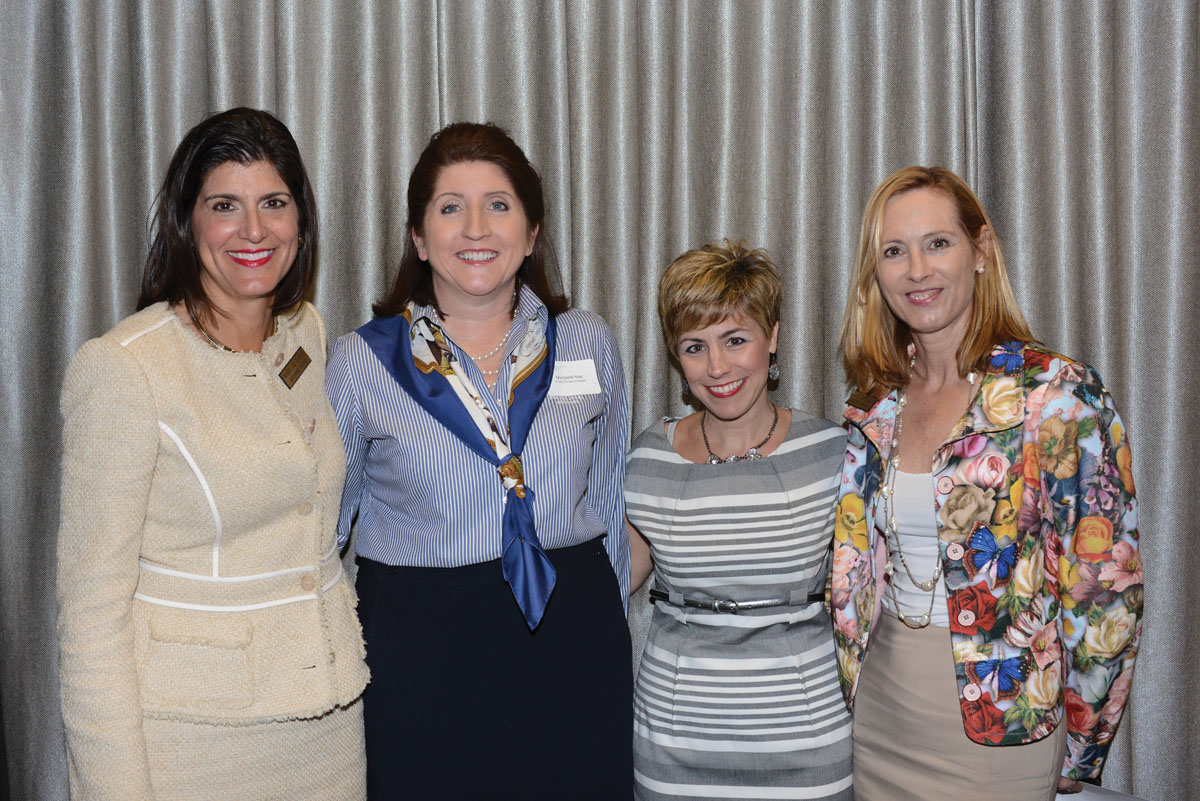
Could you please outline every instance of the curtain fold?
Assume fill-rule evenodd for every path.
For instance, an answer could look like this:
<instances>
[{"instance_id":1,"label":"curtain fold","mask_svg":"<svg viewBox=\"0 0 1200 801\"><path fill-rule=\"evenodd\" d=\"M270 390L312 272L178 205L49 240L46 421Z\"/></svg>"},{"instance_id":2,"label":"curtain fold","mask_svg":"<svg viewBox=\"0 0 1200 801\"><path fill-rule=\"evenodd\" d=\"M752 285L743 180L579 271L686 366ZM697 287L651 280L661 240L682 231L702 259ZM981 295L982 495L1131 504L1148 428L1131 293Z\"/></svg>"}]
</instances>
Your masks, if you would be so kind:
<instances>
[{"instance_id":1,"label":"curtain fold","mask_svg":"<svg viewBox=\"0 0 1200 801\"><path fill-rule=\"evenodd\" d=\"M863 204L881 178L907 163L943 164L968 177L993 216L1020 305L1043 342L1098 367L1118 402L1134 443L1147 592L1145 629L1132 699L1105 774L1105 784L1151 799L1200 797L1199 739L1187 690L1200 676L1188 649L1186 610L1200 600L1200 557L1181 535L1200 512L1183 448L1200 415L1183 394L1200 353L1200 322L1191 308L1200 296L1200 206L1195 201L1200 143L1197 0L990 3L985 0L756 0L486 0L202 0L0 0L0 454L0 702L8 779L14 799L66 800L66 771L58 704L54 585L60 432L57 398L65 365L77 347L133 311L147 246L150 208L174 145L204 115L239 104L272 109L295 133L315 187L322 229L315 301L333 337L360 325L389 285L404 242L407 176L430 135L452 119L491 120L507 127L546 179L548 223L564 286L574 303L604 315L616 333L628 376L633 434L665 415L687 412L661 339L655 304L657 279L674 256L715 238L740 238L772 252L786 280L777 401L839 418L845 391L836 344ZM639 653L649 611L643 597L630 611Z\"/></svg>"}]
</instances>

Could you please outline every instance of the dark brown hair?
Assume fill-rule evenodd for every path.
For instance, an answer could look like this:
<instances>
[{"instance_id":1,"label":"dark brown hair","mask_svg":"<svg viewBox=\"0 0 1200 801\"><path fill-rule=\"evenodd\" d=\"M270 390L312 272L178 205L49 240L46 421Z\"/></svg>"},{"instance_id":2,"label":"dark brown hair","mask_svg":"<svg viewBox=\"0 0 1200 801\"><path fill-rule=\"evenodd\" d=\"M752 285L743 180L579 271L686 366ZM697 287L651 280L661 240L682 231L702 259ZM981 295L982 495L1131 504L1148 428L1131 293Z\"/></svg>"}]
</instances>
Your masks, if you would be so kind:
<instances>
[{"instance_id":1,"label":"dark brown hair","mask_svg":"<svg viewBox=\"0 0 1200 801\"><path fill-rule=\"evenodd\" d=\"M412 234L423 235L423 221L441 172L451 165L468 162L485 162L495 165L507 176L522 206L529 228L538 230L531 254L525 258L516 275L517 285L527 284L554 316L566 310L569 302L561 292L552 250L546 232L544 199L541 178L522 151L502 128L490 123L455 122L435 133L421 154L411 174L407 191L408 211L404 249L396 277L387 297L372 306L376 317L393 316L402 312L410 300L440 309L433 291L431 265L419 257Z\"/></svg>"},{"instance_id":2,"label":"dark brown hair","mask_svg":"<svg viewBox=\"0 0 1200 801\"><path fill-rule=\"evenodd\" d=\"M298 210L299 245L294 264L275 289L272 306L276 314L295 307L309 292L315 271L318 225L314 195L297 146L287 126L267 111L239 107L211 116L191 129L176 148L155 203L150 244L137 305L138 310L156 302L183 303L194 317L210 317L215 309L200 283L203 268L194 245L191 219L195 203L206 175L216 167L229 162L245 165L263 161L273 166L288 189Z\"/></svg>"}]
</instances>

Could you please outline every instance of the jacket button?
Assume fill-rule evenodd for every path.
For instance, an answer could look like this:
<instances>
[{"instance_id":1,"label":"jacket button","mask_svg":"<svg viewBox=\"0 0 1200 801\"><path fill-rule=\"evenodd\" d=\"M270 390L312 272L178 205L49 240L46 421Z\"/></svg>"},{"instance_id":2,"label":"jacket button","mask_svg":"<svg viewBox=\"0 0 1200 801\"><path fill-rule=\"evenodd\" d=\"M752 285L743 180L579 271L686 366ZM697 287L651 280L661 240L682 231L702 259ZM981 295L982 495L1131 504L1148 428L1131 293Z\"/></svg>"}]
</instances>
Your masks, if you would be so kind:
<instances>
[{"instance_id":1,"label":"jacket button","mask_svg":"<svg viewBox=\"0 0 1200 801\"><path fill-rule=\"evenodd\" d=\"M300 584L302 589L307 592L312 592L316 586L316 581L314 577L310 575L305 575L301 580Z\"/></svg>"},{"instance_id":2,"label":"jacket button","mask_svg":"<svg viewBox=\"0 0 1200 801\"><path fill-rule=\"evenodd\" d=\"M274 360L274 366L279 367L283 363L284 355L283 353L278 353Z\"/></svg>"},{"instance_id":3,"label":"jacket button","mask_svg":"<svg viewBox=\"0 0 1200 801\"><path fill-rule=\"evenodd\" d=\"M976 616L974 612L968 609L964 609L958 613L957 620L960 626L969 627L975 622Z\"/></svg>"},{"instance_id":4,"label":"jacket button","mask_svg":"<svg viewBox=\"0 0 1200 801\"><path fill-rule=\"evenodd\" d=\"M975 701L979 699L982 693L980 688L977 684L969 683L963 687L962 696L966 701Z\"/></svg>"},{"instance_id":5,"label":"jacket button","mask_svg":"<svg viewBox=\"0 0 1200 801\"><path fill-rule=\"evenodd\" d=\"M312 513L314 507L312 503L306 501L299 504L297 508L297 513L302 516L306 516Z\"/></svg>"},{"instance_id":6,"label":"jacket button","mask_svg":"<svg viewBox=\"0 0 1200 801\"><path fill-rule=\"evenodd\" d=\"M939 493L944 495L950 493L954 488L954 480L949 476L943 476L938 479L936 486Z\"/></svg>"},{"instance_id":7,"label":"jacket button","mask_svg":"<svg viewBox=\"0 0 1200 801\"><path fill-rule=\"evenodd\" d=\"M965 552L963 546L958 543L950 543L946 549L946 555L949 560L958 560L962 558Z\"/></svg>"}]
</instances>

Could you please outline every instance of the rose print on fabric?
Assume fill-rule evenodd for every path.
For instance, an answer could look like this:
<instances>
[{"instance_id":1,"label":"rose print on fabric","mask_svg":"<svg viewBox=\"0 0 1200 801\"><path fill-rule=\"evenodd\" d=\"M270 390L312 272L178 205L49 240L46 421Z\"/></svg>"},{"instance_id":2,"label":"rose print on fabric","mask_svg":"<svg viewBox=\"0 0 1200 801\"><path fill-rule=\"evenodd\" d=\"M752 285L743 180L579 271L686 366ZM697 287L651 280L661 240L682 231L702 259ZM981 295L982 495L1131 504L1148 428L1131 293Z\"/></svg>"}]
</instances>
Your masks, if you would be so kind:
<instances>
[{"instance_id":1,"label":"rose print on fabric","mask_svg":"<svg viewBox=\"0 0 1200 801\"><path fill-rule=\"evenodd\" d=\"M968 484L998 490L1005 486L1008 472L1011 466L1010 461L1001 453L991 449L961 463L954 474L955 484Z\"/></svg>"},{"instance_id":2,"label":"rose print on fabric","mask_svg":"<svg viewBox=\"0 0 1200 801\"><path fill-rule=\"evenodd\" d=\"M937 449L934 508L941 543L954 664L966 734L976 742L999 745L1021 744L1047 737L1061 718L1068 727L1068 755L1064 776L1085 780L1099 775L1129 693L1144 595L1131 455L1126 432L1109 393L1092 369L1036 346L1008 343L993 349L975 404L953 428L951 437ZM869 657L876 584L870 547L879 524L875 500L895 418L897 392L893 390L868 411L850 407L844 412L851 430L840 494L833 571L834 632L843 689L849 701L863 660Z\"/></svg>"},{"instance_id":3,"label":"rose print on fabric","mask_svg":"<svg viewBox=\"0 0 1200 801\"><path fill-rule=\"evenodd\" d=\"M1066 479L1076 474L1078 470L1080 451L1076 444L1078 425L1077 421L1065 421L1058 417L1053 416L1045 419L1039 431L1040 462L1043 468L1059 479Z\"/></svg>"},{"instance_id":4,"label":"rose print on fabric","mask_svg":"<svg viewBox=\"0 0 1200 801\"><path fill-rule=\"evenodd\" d=\"M967 539L976 523L985 523L989 521L995 507L995 489L967 485L954 487L939 511L939 519L943 525L939 533L940 539L946 542L961 542Z\"/></svg>"},{"instance_id":5,"label":"rose print on fabric","mask_svg":"<svg viewBox=\"0 0 1200 801\"><path fill-rule=\"evenodd\" d=\"M1088 655L1108 659L1114 657L1126 647L1134 635L1137 619L1123 605L1109 610L1100 615L1098 623L1089 627L1084 639L1084 646Z\"/></svg>"},{"instance_id":6,"label":"rose print on fabric","mask_svg":"<svg viewBox=\"0 0 1200 801\"><path fill-rule=\"evenodd\" d=\"M997 604L996 599L984 584L974 584L949 595L950 628L952 632L972 635L989 630L996 624Z\"/></svg>"},{"instance_id":7,"label":"rose print on fabric","mask_svg":"<svg viewBox=\"0 0 1200 801\"><path fill-rule=\"evenodd\" d=\"M1039 669L1032 672L1029 676L1025 686L1025 690L1029 705L1035 709L1046 710L1057 708L1060 700L1060 692L1061 686L1059 665L1053 664L1044 669Z\"/></svg>"},{"instance_id":8,"label":"rose print on fabric","mask_svg":"<svg viewBox=\"0 0 1200 801\"><path fill-rule=\"evenodd\" d=\"M1024 400L1024 389L1014 376L1001 376L983 384L980 395L981 404L987 420L993 424L999 426L1010 424L1015 420L1019 420L1023 412Z\"/></svg>"},{"instance_id":9,"label":"rose print on fabric","mask_svg":"<svg viewBox=\"0 0 1200 801\"><path fill-rule=\"evenodd\" d=\"M1003 740L1007 727L1004 720L1004 712L996 707L989 694L985 693L975 700L962 699L960 703L966 732L974 741L991 744L998 744Z\"/></svg>"},{"instance_id":10,"label":"rose print on fabric","mask_svg":"<svg viewBox=\"0 0 1200 801\"><path fill-rule=\"evenodd\" d=\"M1072 550L1078 559L1094 564L1109 561L1112 552L1113 542L1113 523L1105 517L1097 516L1088 516L1079 520L1074 534Z\"/></svg>"}]
</instances>

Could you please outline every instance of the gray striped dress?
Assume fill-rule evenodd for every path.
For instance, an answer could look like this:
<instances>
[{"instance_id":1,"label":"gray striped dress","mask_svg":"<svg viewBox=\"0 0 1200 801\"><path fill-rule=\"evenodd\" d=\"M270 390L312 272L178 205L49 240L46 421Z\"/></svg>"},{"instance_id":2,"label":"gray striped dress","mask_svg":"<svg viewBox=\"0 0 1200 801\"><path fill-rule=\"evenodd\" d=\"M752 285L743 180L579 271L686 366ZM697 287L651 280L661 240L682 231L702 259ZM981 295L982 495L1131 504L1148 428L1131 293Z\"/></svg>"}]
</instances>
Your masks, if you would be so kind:
<instances>
[{"instance_id":1,"label":"gray striped dress","mask_svg":"<svg viewBox=\"0 0 1200 801\"><path fill-rule=\"evenodd\" d=\"M636 797L644 800L713 799L852 799L851 723L839 689L830 621L822 603L806 603L807 593L823 590L839 478L844 452L844 431L827 420L794 410L786 441L762 460L718 465L695 464L679 456L661 422L639 435L628 459L625 496L628 517L650 543L655 561L655 588L689 598L749 600L796 596L796 604L728 614L658 603L654 611L636 685L634 755Z\"/></svg>"}]
</instances>

